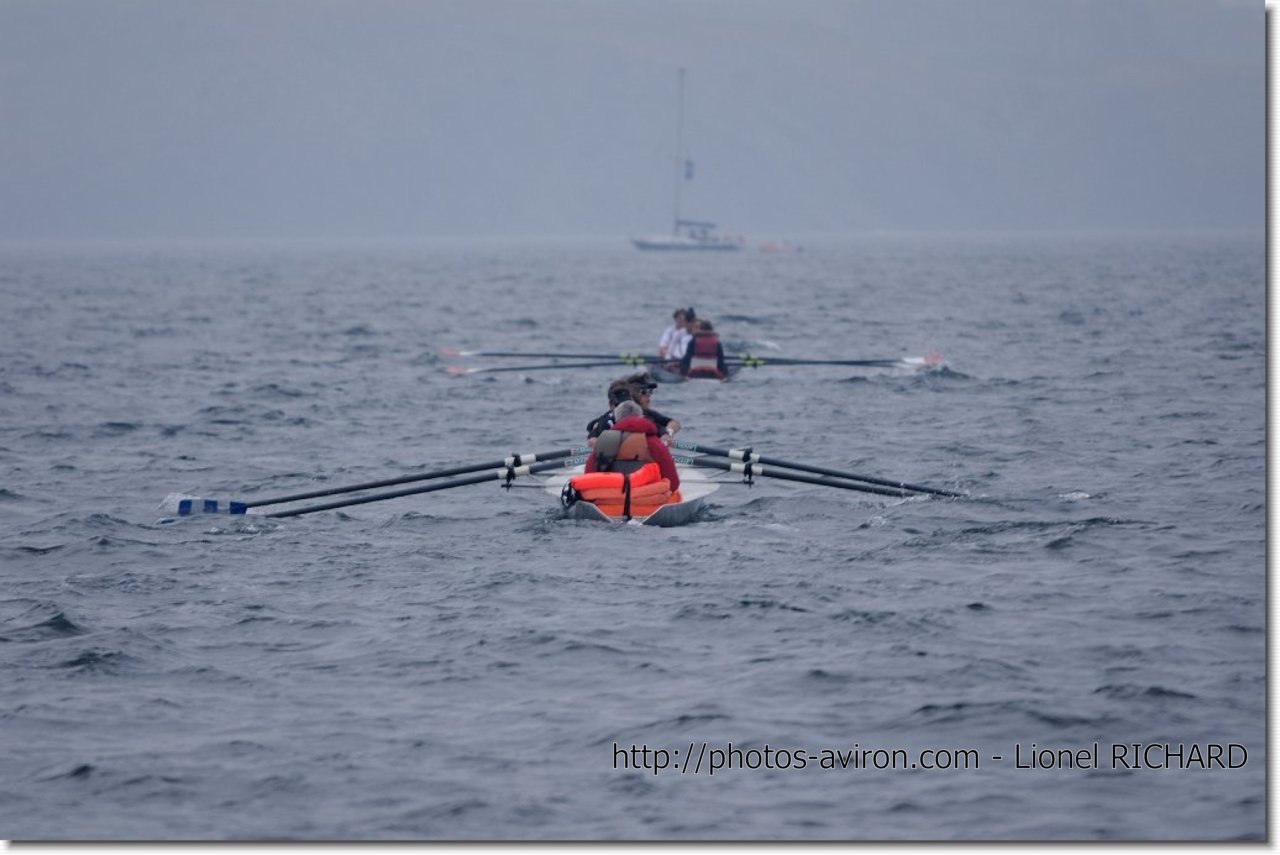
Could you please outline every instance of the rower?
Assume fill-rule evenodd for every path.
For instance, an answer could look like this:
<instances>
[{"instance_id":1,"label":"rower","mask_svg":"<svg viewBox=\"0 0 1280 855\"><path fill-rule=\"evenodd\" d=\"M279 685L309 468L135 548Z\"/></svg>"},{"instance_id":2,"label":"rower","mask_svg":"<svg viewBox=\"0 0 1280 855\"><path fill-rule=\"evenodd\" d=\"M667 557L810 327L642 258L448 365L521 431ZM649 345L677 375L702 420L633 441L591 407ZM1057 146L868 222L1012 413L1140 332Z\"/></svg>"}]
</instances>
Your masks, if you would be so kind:
<instances>
[{"instance_id":1,"label":"rower","mask_svg":"<svg viewBox=\"0 0 1280 855\"><path fill-rule=\"evenodd\" d=\"M584 467L584 472L613 471L627 474L637 471L647 464L656 462L661 478L667 479L671 492L679 488L679 477L674 460L666 446L658 438L658 430L652 421L645 417L641 405L633 401L624 401L613 410L614 426L600 435Z\"/></svg>"},{"instance_id":2,"label":"rower","mask_svg":"<svg viewBox=\"0 0 1280 855\"><path fill-rule=\"evenodd\" d=\"M607 391L609 410L591 421L587 427L588 442L594 441L603 431L613 428L614 420L613 409L623 402L634 401L642 407L644 416L655 424L664 442L669 443L681 426L680 422L649 408L648 404L653 390L657 388L657 382L646 372L641 372L612 382Z\"/></svg>"},{"instance_id":3,"label":"rower","mask_svg":"<svg viewBox=\"0 0 1280 855\"><path fill-rule=\"evenodd\" d=\"M660 436L663 442L669 444L681 427L681 423L677 420L666 416L649 407L653 391L657 389L658 385L652 376L647 372L640 372L625 378L630 385L633 400L641 406L645 417L654 422L659 431Z\"/></svg>"},{"instance_id":4,"label":"rower","mask_svg":"<svg viewBox=\"0 0 1280 855\"><path fill-rule=\"evenodd\" d=\"M701 319L691 323L692 340L684 355L681 363L683 372L687 378L708 378L724 380L728 377L723 348L711 322Z\"/></svg>"},{"instance_id":5,"label":"rower","mask_svg":"<svg viewBox=\"0 0 1280 855\"><path fill-rule=\"evenodd\" d=\"M663 333L658 344L658 355L676 361L680 360L684 354L691 337L688 328L689 323L695 320L696 316L693 308L678 308L673 313L673 322Z\"/></svg>"}]
</instances>

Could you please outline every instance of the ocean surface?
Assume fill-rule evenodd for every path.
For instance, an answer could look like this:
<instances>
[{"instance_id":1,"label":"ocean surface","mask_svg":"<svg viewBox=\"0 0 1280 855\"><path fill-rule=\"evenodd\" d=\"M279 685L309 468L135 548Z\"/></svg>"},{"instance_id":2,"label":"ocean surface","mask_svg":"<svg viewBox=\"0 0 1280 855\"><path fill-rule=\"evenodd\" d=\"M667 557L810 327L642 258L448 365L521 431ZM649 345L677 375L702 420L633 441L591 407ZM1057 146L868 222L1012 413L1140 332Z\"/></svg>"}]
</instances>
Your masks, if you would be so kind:
<instances>
[{"instance_id":1,"label":"ocean surface","mask_svg":"<svg viewBox=\"0 0 1280 855\"><path fill-rule=\"evenodd\" d=\"M228 244L53 244L0 246L0 838L27 840L846 840L1262 840L1265 836L1266 281L1263 235L890 236L806 244L802 253L644 254L619 241ZM159 508L168 493L250 499L577 446L623 366L450 376L447 366L522 365L513 359L445 358L440 348L600 353L652 351L674 308L689 305L716 324L730 353L854 360L942 353L945 369L909 377L834 366L748 368L732 381L662 385L652 406L683 421L682 440L961 491L967 498L896 498L779 480L728 478L693 524L667 529L570 521L542 490L492 482L288 519L204 516L174 520Z\"/></svg>"}]
</instances>

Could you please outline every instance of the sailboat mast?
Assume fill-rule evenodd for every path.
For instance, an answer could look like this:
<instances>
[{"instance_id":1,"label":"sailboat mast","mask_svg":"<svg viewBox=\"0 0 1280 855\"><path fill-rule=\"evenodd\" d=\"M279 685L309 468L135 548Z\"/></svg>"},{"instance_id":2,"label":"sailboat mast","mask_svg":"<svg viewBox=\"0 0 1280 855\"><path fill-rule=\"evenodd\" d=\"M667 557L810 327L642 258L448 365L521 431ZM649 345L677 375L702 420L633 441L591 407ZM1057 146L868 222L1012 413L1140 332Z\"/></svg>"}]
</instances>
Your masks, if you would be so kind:
<instances>
[{"instance_id":1,"label":"sailboat mast","mask_svg":"<svg viewBox=\"0 0 1280 855\"><path fill-rule=\"evenodd\" d=\"M674 203L673 234L679 233L681 187L684 168L683 140L685 73L685 68L678 68L678 96L677 139L674 169Z\"/></svg>"}]
</instances>

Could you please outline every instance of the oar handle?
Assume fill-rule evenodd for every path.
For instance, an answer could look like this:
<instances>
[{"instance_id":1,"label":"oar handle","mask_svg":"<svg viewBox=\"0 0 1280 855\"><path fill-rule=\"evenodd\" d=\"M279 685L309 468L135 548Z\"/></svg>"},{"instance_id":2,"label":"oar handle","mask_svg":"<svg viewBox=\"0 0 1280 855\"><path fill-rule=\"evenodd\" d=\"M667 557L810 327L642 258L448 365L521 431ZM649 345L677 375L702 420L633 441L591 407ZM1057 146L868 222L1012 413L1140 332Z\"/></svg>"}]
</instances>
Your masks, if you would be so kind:
<instances>
[{"instance_id":1,"label":"oar handle","mask_svg":"<svg viewBox=\"0 0 1280 855\"><path fill-rule=\"evenodd\" d=\"M671 447L693 452L699 452L721 457L730 457L730 450L723 449L682 440L675 439L670 444Z\"/></svg>"}]
</instances>

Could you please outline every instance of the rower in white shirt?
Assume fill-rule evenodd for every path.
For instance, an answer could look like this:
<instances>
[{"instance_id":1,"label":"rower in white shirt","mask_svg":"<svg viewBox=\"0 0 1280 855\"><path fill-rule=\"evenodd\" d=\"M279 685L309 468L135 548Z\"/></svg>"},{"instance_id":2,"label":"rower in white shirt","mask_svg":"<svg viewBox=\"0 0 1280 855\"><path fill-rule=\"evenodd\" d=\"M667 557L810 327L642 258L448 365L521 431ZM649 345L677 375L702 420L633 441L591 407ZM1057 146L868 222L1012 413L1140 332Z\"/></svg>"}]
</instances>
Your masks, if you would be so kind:
<instances>
[{"instance_id":1,"label":"rower in white shirt","mask_svg":"<svg viewBox=\"0 0 1280 855\"><path fill-rule=\"evenodd\" d=\"M693 308L682 308L673 311L673 323L662 334L658 347L658 355L674 360L680 360L684 355L692 336L688 331L688 323L697 318Z\"/></svg>"}]
</instances>

